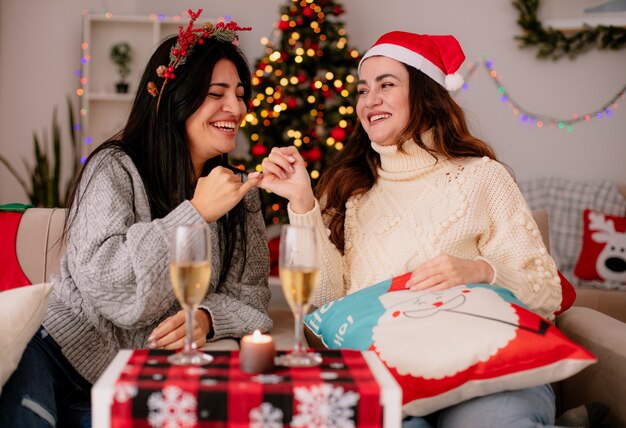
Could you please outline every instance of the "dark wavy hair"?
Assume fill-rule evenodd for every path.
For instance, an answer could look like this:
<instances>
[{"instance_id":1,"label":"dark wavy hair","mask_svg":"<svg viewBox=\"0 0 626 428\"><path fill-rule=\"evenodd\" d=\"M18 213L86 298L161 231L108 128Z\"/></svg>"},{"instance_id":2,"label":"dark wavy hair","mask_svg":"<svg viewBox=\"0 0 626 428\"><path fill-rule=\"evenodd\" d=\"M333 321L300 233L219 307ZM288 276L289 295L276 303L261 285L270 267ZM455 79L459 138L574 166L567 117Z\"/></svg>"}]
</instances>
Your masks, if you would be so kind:
<instances>
[{"instance_id":1,"label":"dark wavy hair","mask_svg":"<svg viewBox=\"0 0 626 428\"><path fill-rule=\"evenodd\" d=\"M122 130L95 149L88 158L85 166L101 151L110 149L110 153L123 152L131 158L143 180L153 219L164 217L183 201L192 198L197 180L193 168L188 141L185 130L185 122L201 105L206 98L214 68L218 61L225 59L234 64L244 88L243 100L248 106L251 95L251 71L245 56L234 44L210 38L205 40L203 44L196 44L188 56L186 62L175 69L176 79L170 80L161 90L162 79L156 75L157 66L169 64L170 50L177 40L177 35L164 40L153 53L144 71L126 124ZM230 268L235 242L242 240L243 256L246 257L245 224L247 207L244 199L228 213L218 220L222 265L219 284L223 282ZM214 167L221 166L239 173L243 172L230 166L226 154L207 160L203 168L202 176L206 176ZM80 198L77 191L85 169L84 166L77 178L69 199L68 212L80 205ZM154 82L162 92L158 110L157 105L158 97L154 97L146 90L148 82ZM69 230L71 219L68 214L64 228L64 237Z\"/></svg>"},{"instance_id":2,"label":"dark wavy hair","mask_svg":"<svg viewBox=\"0 0 626 428\"><path fill-rule=\"evenodd\" d=\"M420 71L410 66L405 65L409 75L409 99L412 100L407 126L400 134L396 143L398 147L410 139L437 159L436 154L451 158L487 156L492 159L497 160L494 152L488 144L471 135L462 109L442 86ZM343 254L344 250L344 236L345 202L352 196L364 193L371 189L378 177L378 168L380 164L380 155L371 148L370 140L361 123L357 122L355 129L344 149L338 153L321 177L316 189L316 196L323 201L323 215L329 219L330 239ZM421 133L432 128L434 147L426 147L421 138Z\"/></svg>"}]
</instances>

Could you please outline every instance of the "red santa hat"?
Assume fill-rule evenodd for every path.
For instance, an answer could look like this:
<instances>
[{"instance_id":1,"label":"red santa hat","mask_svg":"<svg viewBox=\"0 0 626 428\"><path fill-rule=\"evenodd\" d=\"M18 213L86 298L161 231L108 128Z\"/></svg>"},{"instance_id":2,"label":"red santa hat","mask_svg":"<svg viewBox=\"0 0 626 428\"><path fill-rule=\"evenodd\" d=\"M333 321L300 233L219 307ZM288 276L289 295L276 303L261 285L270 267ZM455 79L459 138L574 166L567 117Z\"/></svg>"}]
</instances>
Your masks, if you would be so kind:
<instances>
[{"instance_id":1,"label":"red santa hat","mask_svg":"<svg viewBox=\"0 0 626 428\"><path fill-rule=\"evenodd\" d=\"M464 83L463 77L457 71L465 59L464 53L458 41L451 35L435 35L417 34L399 31L395 31L383 34L365 54L359 64L359 71L364 60L372 56L383 56L391 58L418 69L444 87L449 91L458 90Z\"/></svg>"}]
</instances>

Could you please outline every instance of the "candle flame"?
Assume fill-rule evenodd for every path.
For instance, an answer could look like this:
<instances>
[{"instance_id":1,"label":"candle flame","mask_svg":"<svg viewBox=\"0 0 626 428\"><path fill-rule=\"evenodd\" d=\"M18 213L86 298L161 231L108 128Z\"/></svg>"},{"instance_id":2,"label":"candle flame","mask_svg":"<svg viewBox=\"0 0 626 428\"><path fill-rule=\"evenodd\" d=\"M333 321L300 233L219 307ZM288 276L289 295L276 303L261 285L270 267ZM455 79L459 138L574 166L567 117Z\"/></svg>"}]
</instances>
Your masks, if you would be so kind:
<instances>
[{"instance_id":1,"label":"candle flame","mask_svg":"<svg viewBox=\"0 0 626 428\"><path fill-rule=\"evenodd\" d=\"M247 342L258 343L267 343L272 342L272 340L271 336L264 334L261 333L260 330L255 330L252 335L244 336L243 340Z\"/></svg>"}]
</instances>

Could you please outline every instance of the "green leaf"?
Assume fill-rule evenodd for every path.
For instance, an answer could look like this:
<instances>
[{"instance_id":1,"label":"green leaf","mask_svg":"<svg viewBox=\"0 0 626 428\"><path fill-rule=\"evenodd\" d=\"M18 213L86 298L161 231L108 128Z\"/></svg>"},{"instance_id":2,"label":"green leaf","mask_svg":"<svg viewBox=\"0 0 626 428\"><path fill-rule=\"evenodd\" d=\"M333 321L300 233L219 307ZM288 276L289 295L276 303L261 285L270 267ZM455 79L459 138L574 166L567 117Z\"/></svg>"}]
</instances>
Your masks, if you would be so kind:
<instances>
[{"instance_id":1,"label":"green leaf","mask_svg":"<svg viewBox=\"0 0 626 428\"><path fill-rule=\"evenodd\" d=\"M571 60L594 47L601 49L610 49L617 50L626 47L626 28L600 25L594 28L581 30L572 34L568 35L559 30L551 29L544 29L537 16L540 5L540 0L515 0L511 3L520 13L517 23L523 29L525 34L521 36L513 36L522 43L519 47L538 46L537 57L542 58L550 57L555 60L567 55Z\"/></svg>"},{"instance_id":2,"label":"green leaf","mask_svg":"<svg viewBox=\"0 0 626 428\"><path fill-rule=\"evenodd\" d=\"M72 153L72 167L71 176L62 192L60 183L62 172L62 151L64 143L57 115L57 109L53 107L52 126L50 136L46 135L45 130L42 139L33 131L32 143L34 162L32 166L27 160L22 159L23 168L26 172L26 179L22 178L20 174L7 159L0 155L0 164L4 165L16 179L27 195L32 205L42 207L64 207L75 178L80 169L80 145L78 136L74 126L74 114L70 97L67 96L67 121L69 128L70 142Z\"/></svg>"}]
</instances>

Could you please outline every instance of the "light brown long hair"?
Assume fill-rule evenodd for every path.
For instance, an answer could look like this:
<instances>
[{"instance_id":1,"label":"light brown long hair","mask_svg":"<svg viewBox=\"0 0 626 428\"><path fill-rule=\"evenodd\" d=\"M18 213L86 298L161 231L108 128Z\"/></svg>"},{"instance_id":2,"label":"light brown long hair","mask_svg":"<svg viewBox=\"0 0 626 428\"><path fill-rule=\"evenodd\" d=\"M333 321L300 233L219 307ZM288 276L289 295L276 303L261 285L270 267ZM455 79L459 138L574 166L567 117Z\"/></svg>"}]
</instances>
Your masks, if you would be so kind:
<instances>
[{"instance_id":1,"label":"light brown long hair","mask_svg":"<svg viewBox=\"0 0 626 428\"><path fill-rule=\"evenodd\" d=\"M447 158L476 157L486 156L497 161L495 153L489 145L470 134L463 110L443 87L420 71L410 66L405 65L409 75L409 99L413 101L410 107L410 114L407 126L400 134L396 143L398 147L411 138L418 146L427 151L436 159L435 153ZM349 197L367 192L377 180L381 156L371 148L370 139L359 121L343 151L338 153L322 176L316 188L316 196L323 201L322 214L329 219L330 239L343 254L344 250L344 232L345 204ZM426 147L421 138L421 133L432 128L433 148Z\"/></svg>"}]
</instances>

